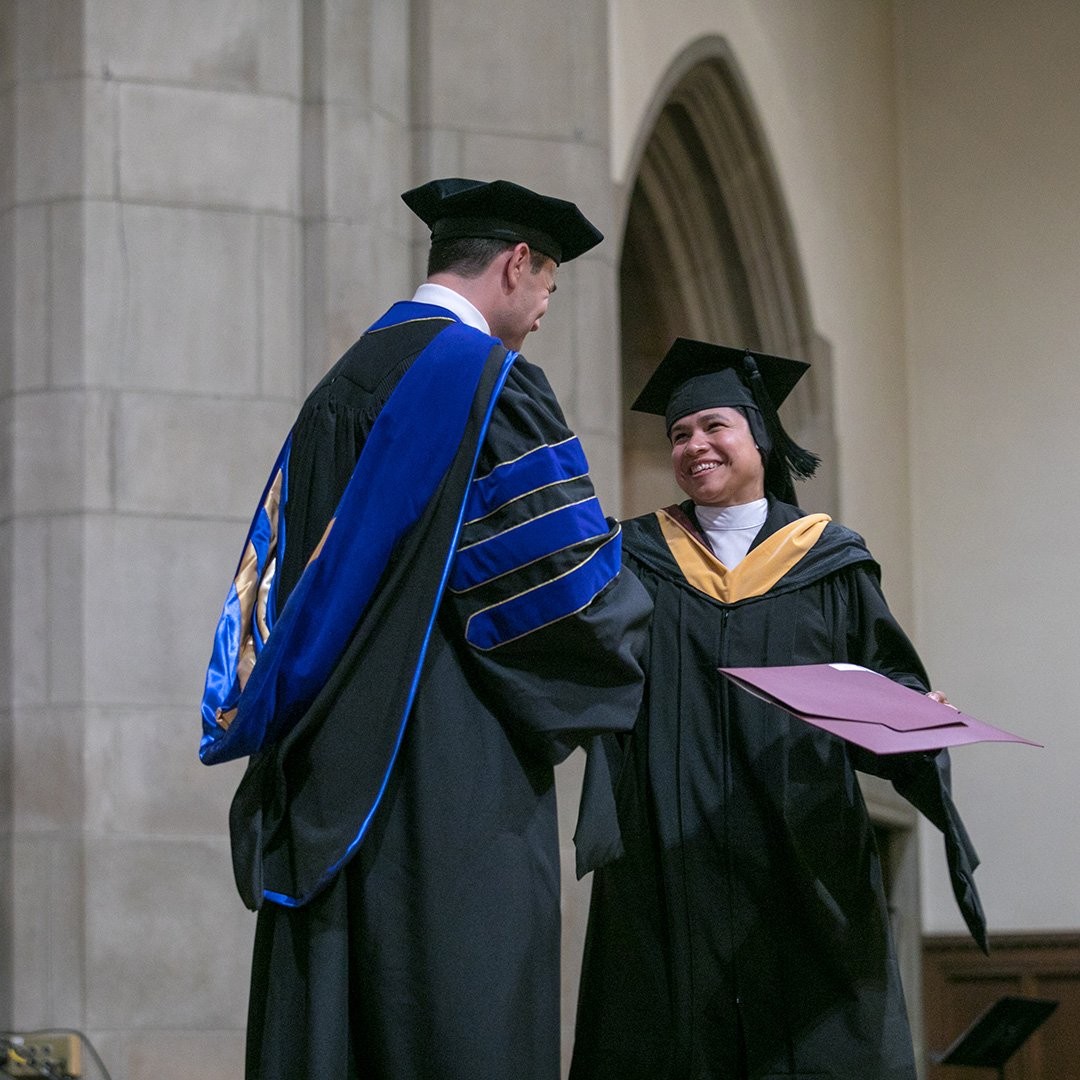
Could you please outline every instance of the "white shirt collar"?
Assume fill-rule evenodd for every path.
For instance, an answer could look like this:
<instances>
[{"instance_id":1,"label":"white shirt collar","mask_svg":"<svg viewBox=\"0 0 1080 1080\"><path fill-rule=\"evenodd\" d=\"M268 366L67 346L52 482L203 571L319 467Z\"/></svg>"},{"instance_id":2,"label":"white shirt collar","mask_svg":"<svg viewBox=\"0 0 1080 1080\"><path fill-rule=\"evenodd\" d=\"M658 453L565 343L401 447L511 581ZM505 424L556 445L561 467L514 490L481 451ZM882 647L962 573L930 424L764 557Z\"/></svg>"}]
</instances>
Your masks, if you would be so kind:
<instances>
[{"instance_id":1,"label":"white shirt collar","mask_svg":"<svg viewBox=\"0 0 1080 1080\"><path fill-rule=\"evenodd\" d=\"M705 530L735 530L752 528L759 529L766 519L768 508L767 499L764 498L747 503L724 507L703 506L695 504L695 509L699 522Z\"/></svg>"},{"instance_id":2,"label":"white shirt collar","mask_svg":"<svg viewBox=\"0 0 1080 1080\"><path fill-rule=\"evenodd\" d=\"M428 304L444 308L454 314L463 323L490 335L490 328L488 322L476 307L462 295L446 286L426 281L418 287L413 297L414 302Z\"/></svg>"},{"instance_id":3,"label":"white shirt collar","mask_svg":"<svg viewBox=\"0 0 1080 1080\"><path fill-rule=\"evenodd\" d=\"M712 551L727 569L732 569L742 561L767 517L769 501L763 498L749 503L726 507L695 506L697 518L708 539Z\"/></svg>"}]
</instances>

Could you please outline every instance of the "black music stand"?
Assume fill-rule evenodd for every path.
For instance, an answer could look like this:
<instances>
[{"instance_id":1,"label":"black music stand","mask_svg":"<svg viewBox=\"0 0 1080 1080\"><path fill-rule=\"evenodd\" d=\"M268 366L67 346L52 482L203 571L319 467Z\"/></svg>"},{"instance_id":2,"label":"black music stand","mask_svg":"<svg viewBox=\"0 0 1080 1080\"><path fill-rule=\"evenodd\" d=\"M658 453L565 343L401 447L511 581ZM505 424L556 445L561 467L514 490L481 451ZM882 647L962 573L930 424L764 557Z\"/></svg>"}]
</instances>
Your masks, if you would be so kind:
<instances>
[{"instance_id":1,"label":"black music stand","mask_svg":"<svg viewBox=\"0 0 1080 1080\"><path fill-rule=\"evenodd\" d=\"M1004 1080L1004 1068L1007 1061L1027 1039L1055 1010L1059 1003L1055 1000L1006 996L1001 998L981 1014L956 1040L947 1050L931 1056L935 1064L997 1068L999 1080Z\"/></svg>"}]
</instances>

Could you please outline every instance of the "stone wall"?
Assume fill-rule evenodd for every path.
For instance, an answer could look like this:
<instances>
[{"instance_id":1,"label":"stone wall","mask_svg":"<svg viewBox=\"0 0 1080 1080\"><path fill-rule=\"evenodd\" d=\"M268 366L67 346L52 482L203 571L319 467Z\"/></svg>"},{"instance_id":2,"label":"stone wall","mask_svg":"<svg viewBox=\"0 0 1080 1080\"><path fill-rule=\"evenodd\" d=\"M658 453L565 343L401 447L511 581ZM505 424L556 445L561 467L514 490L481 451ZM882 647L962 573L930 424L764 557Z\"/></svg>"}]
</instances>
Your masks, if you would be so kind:
<instances>
[{"instance_id":1,"label":"stone wall","mask_svg":"<svg viewBox=\"0 0 1080 1080\"><path fill-rule=\"evenodd\" d=\"M255 499L304 391L389 301L409 291L422 272L423 234L398 199L400 191L434 174L500 175L576 199L606 229L611 223L606 141L604 5L561 1L540 20L498 6L377 0L6 0L0 11L0 942L0 1028L75 1027L87 1032L116 1080L240 1076L253 917L241 907L232 883L224 823L241 766L199 766L197 705L214 625ZM560 273L560 292L529 357L545 364L595 462L602 493L614 499L618 456L612 252L603 249ZM584 897L568 898L572 937L583 929ZM492 34L530 47L492 57Z\"/></svg>"}]
</instances>

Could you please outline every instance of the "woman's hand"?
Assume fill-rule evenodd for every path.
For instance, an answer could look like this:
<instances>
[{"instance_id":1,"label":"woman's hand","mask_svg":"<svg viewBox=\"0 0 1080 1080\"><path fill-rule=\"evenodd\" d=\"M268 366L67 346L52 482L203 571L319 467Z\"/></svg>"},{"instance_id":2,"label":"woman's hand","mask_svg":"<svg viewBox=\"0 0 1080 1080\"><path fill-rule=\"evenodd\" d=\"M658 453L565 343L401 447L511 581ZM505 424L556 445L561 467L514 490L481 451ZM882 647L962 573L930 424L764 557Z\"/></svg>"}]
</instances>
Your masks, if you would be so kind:
<instances>
[{"instance_id":1,"label":"woman's hand","mask_svg":"<svg viewBox=\"0 0 1080 1080\"><path fill-rule=\"evenodd\" d=\"M951 704L944 693L932 690L927 692L926 696L957 711L956 707Z\"/></svg>"}]
</instances>

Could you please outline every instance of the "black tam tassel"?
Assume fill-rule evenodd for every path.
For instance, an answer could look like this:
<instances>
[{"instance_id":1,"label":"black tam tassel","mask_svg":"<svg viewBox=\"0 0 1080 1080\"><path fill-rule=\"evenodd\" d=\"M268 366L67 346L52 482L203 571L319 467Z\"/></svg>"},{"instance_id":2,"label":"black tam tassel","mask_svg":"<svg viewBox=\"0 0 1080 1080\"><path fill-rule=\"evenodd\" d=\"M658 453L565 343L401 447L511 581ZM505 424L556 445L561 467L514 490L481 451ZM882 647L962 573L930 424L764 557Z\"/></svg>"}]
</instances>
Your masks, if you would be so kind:
<instances>
[{"instance_id":1,"label":"black tam tassel","mask_svg":"<svg viewBox=\"0 0 1080 1080\"><path fill-rule=\"evenodd\" d=\"M772 442L772 446L766 466L766 488L774 493L780 499L797 505L792 479L792 475L803 481L813 476L820 462L820 457L796 444L783 428L754 357L748 351L743 359L744 373L754 399L757 404Z\"/></svg>"}]
</instances>

